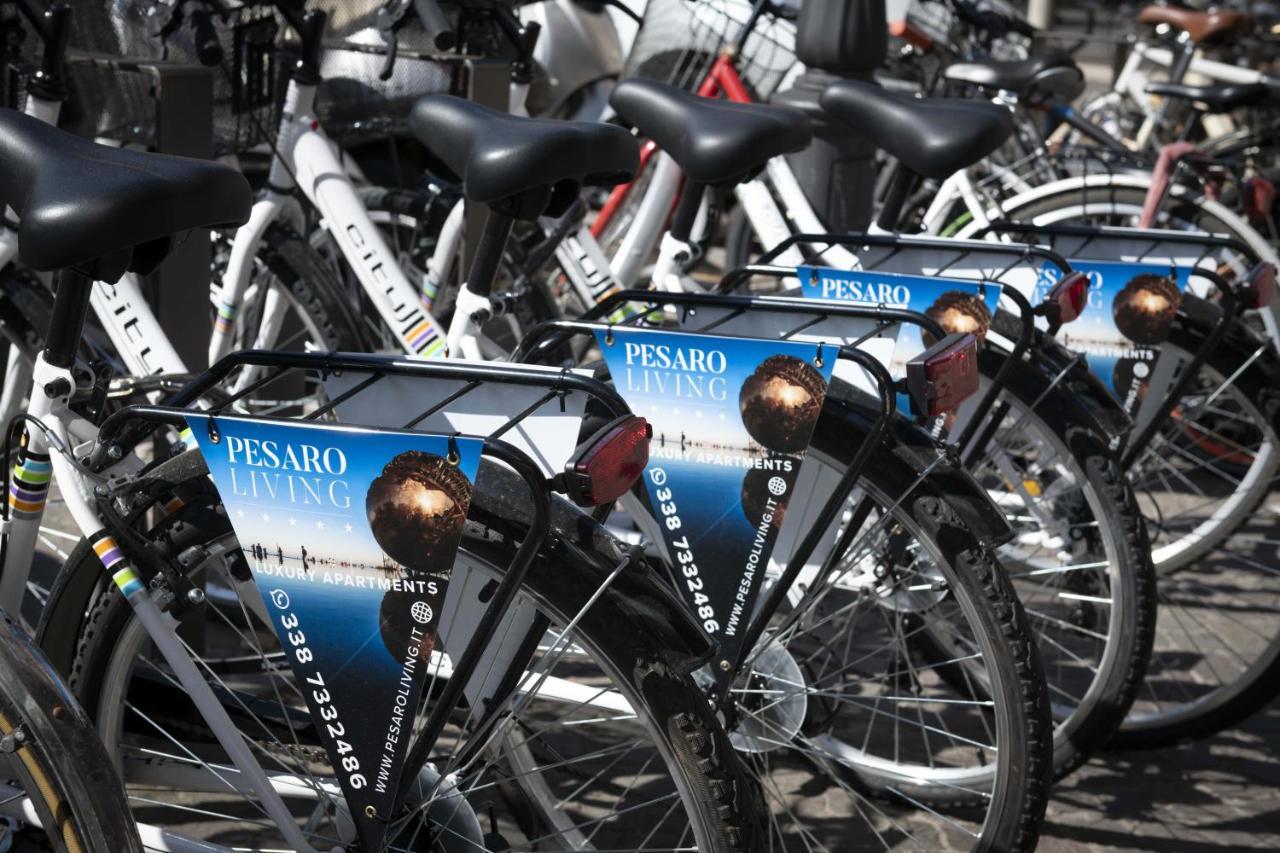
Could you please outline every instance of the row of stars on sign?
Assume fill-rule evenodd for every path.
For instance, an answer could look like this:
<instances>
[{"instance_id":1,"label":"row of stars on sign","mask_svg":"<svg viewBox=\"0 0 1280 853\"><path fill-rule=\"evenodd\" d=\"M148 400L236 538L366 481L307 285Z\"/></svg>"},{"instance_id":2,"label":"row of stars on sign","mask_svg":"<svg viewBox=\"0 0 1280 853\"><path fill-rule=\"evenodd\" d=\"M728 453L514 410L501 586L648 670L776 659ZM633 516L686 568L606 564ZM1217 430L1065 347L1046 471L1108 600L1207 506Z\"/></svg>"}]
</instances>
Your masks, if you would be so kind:
<instances>
[{"instance_id":1,"label":"row of stars on sign","mask_svg":"<svg viewBox=\"0 0 1280 853\"><path fill-rule=\"evenodd\" d=\"M286 522L291 526L296 526L298 520L293 517L289 517ZM326 524L322 521L316 521L315 526L319 529L326 529ZM271 520L271 516L267 514L262 514L261 521L269 523ZM344 531L348 533L352 532L353 528L351 524L344 524ZM238 518L244 518L245 514L243 510L238 510L236 514Z\"/></svg>"}]
</instances>

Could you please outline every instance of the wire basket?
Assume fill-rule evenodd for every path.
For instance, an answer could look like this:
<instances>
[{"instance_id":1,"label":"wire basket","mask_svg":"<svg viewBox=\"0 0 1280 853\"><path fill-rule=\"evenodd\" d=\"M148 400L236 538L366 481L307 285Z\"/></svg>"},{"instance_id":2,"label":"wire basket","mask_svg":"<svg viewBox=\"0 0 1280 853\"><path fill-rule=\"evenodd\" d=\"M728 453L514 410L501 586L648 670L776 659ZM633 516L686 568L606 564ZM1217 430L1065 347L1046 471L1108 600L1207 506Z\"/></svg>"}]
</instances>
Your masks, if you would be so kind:
<instances>
[{"instance_id":1,"label":"wire basket","mask_svg":"<svg viewBox=\"0 0 1280 853\"><path fill-rule=\"evenodd\" d=\"M162 39L148 31L147 16L155 0L101 0L77 5L73 18L69 71L74 97L63 123L79 133L152 147L155 143L156 105L151 77L137 68L150 60L198 65L194 42L185 26ZM213 138L215 155L242 153L271 141L277 129L282 75L286 67L278 48L280 26L269 6L249 1L231 10L226 18L213 21L224 51L222 67L213 71Z\"/></svg>"},{"instance_id":2,"label":"wire basket","mask_svg":"<svg viewBox=\"0 0 1280 853\"><path fill-rule=\"evenodd\" d=\"M743 25L750 17L753 4L747 0L650 0L623 74L660 80L691 90L697 88L722 48L737 41ZM738 72L759 99L764 100L775 92L796 63L794 22L762 14L735 62Z\"/></svg>"},{"instance_id":3,"label":"wire basket","mask_svg":"<svg viewBox=\"0 0 1280 853\"><path fill-rule=\"evenodd\" d=\"M904 17L907 23L914 29L924 34L934 42L954 48L964 41L965 24L960 20L951 5L945 0L908 0ZM1027 58L1031 41L1018 33L1011 33L992 41L987 58L1003 61L1015 61ZM1015 8L998 0L985 0L984 5L1010 17L1021 17Z\"/></svg>"}]
</instances>

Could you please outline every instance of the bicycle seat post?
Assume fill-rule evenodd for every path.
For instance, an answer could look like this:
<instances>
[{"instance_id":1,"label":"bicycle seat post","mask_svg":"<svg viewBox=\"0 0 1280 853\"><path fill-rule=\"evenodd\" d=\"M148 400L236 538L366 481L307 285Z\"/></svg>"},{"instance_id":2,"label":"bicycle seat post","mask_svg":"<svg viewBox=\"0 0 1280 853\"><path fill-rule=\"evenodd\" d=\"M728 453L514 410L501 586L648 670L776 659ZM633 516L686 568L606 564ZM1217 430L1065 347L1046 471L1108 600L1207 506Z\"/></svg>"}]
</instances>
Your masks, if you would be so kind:
<instances>
[{"instance_id":1,"label":"bicycle seat post","mask_svg":"<svg viewBox=\"0 0 1280 853\"><path fill-rule=\"evenodd\" d=\"M64 269L59 274L43 357L45 362L55 367L67 370L73 368L88 311L93 283L91 278L73 269Z\"/></svg>"},{"instance_id":2,"label":"bicycle seat post","mask_svg":"<svg viewBox=\"0 0 1280 853\"><path fill-rule=\"evenodd\" d=\"M488 212L483 231L474 256L470 272L466 280L468 290L475 296L488 299L509 237L515 222L514 218L490 207Z\"/></svg>"},{"instance_id":3,"label":"bicycle seat post","mask_svg":"<svg viewBox=\"0 0 1280 853\"><path fill-rule=\"evenodd\" d=\"M490 317L507 309L505 301L495 303L489 298L507 241L516 220L533 221L544 215L561 217L576 200L583 186L610 186L633 177L638 167L638 145L632 136L621 129L605 124L545 120L510 116L452 96L432 95L419 100L410 115L410 128L423 144L454 174L460 177L465 200L488 207L488 215L467 281L458 292L454 315L447 334L449 356L481 359L479 330Z\"/></svg>"}]
</instances>

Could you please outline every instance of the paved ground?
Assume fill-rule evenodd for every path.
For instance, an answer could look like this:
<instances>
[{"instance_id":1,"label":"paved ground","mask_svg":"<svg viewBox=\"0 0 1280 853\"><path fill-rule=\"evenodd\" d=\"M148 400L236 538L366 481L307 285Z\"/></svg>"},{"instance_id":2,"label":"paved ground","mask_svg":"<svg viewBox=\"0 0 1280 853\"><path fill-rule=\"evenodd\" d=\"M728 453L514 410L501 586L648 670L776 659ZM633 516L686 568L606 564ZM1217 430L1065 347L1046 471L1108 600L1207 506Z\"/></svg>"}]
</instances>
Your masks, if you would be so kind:
<instances>
[{"instance_id":1,"label":"paved ground","mask_svg":"<svg viewBox=\"0 0 1280 853\"><path fill-rule=\"evenodd\" d=\"M1249 849L1280 850L1280 707L1273 706L1240 728L1200 742L1162 751L1113 753L1099 757L1058 786L1044 826L1040 850L1049 853L1103 850L1162 851L1184 853Z\"/></svg>"}]
</instances>

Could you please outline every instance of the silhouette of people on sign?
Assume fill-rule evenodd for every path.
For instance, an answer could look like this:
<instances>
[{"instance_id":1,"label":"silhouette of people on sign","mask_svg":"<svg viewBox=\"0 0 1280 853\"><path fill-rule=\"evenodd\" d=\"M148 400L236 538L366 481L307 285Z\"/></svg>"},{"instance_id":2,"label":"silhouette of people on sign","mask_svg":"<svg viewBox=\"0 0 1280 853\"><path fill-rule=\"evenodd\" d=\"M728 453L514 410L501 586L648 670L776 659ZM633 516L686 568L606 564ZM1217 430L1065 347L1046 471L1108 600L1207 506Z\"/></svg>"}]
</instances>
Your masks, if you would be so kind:
<instances>
[{"instance_id":1,"label":"silhouette of people on sign","mask_svg":"<svg viewBox=\"0 0 1280 853\"><path fill-rule=\"evenodd\" d=\"M282 547L278 545L277 548L277 554L278 560L280 565L283 565L283 552Z\"/></svg>"},{"instance_id":2,"label":"silhouette of people on sign","mask_svg":"<svg viewBox=\"0 0 1280 853\"><path fill-rule=\"evenodd\" d=\"M307 550L305 546L301 546L301 554L302 562L304 569L308 566L308 559Z\"/></svg>"}]
</instances>

